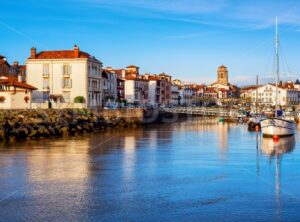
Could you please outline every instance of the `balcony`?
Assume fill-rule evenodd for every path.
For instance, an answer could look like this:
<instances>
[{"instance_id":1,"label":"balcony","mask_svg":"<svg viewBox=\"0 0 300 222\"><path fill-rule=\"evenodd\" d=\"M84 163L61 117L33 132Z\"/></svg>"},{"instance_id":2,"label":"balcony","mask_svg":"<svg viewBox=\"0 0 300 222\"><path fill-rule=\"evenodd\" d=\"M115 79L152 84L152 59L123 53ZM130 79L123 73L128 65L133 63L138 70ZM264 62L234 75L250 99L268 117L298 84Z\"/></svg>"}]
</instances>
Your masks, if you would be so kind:
<instances>
[{"instance_id":1,"label":"balcony","mask_svg":"<svg viewBox=\"0 0 300 222\"><path fill-rule=\"evenodd\" d=\"M63 87L62 90L64 92L70 92L71 91L71 87Z\"/></svg>"},{"instance_id":2,"label":"balcony","mask_svg":"<svg viewBox=\"0 0 300 222\"><path fill-rule=\"evenodd\" d=\"M63 73L63 77L66 78L70 78L71 74L69 73Z\"/></svg>"},{"instance_id":3,"label":"balcony","mask_svg":"<svg viewBox=\"0 0 300 222\"><path fill-rule=\"evenodd\" d=\"M102 90L98 87L93 87L92 86L91 91L97 92L100 92Z\"/></svg>"},{"instance_id":4,"label":"balcony","mask_svg":"<svg viewBox=\"0 0 300 222\"><path fill-rule=\"evenodd\" d=\"M50 74L48 73L43 73L43 78L50 78Z\"/></svg>"},{"instance_id":5,"label":"balcony","mask_svg":"<svg viewBox=\"0 0 300 222\"><path fill-rule=\"evenodd\" d=\"M50 92L50 87L48 86L44 86L42 90L44 92Z\"/></svg>"}]
</instances>

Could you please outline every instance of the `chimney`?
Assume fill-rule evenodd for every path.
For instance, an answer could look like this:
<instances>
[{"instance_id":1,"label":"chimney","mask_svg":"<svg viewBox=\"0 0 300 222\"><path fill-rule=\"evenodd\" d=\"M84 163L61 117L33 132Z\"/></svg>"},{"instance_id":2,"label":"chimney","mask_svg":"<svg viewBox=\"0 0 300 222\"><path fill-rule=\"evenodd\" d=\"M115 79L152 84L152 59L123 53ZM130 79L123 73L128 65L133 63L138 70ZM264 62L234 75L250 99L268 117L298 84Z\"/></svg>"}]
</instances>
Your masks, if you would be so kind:
<instances>
[{"instance_id":1,"label":"chimney","mask_svg":"<svg viewBox=\"0 0 300 222\"><path fill-rule=\"evenodd\" d=\"M18 61L14 61L13 63L13 67L18 67L19 65Z\"/></svg>"},{"instance_id":2,"label":"chimney","mask_svg":"<svg viewBox=\"0 0 300 222\"><path fill-rule=\"evenodd\" d=\"M33 47L31 49L31 57L29 58L34 59L36 58L36 49L37 48Z\"/></svg>"},{"instance_id":3,"label":"chimney","mask_svg":"<svg viewBox=\"0 0 300 222\"><path fill-rule=\"evenodd\" d=\"M75 43L74 48L74 58L79 58L79 48Z\"/></svg>"}]
</instances>

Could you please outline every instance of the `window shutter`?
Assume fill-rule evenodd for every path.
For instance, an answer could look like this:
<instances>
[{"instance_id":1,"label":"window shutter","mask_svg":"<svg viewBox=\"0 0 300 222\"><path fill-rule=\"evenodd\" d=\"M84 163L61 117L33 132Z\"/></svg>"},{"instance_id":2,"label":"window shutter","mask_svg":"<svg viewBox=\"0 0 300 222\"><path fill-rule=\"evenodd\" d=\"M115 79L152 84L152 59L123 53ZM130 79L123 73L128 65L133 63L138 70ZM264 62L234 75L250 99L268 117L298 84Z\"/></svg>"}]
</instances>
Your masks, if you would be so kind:
<instances>
[{"instance_id":1,"label":"window shutter","mask_svg":"<svg viewBox=\"0 0 300 222\"><path fill-rule=\"evenodd\" d=\"M69 65L69 74L72 74L72 67L73 66Z\"/></svg>"}]
</instances>

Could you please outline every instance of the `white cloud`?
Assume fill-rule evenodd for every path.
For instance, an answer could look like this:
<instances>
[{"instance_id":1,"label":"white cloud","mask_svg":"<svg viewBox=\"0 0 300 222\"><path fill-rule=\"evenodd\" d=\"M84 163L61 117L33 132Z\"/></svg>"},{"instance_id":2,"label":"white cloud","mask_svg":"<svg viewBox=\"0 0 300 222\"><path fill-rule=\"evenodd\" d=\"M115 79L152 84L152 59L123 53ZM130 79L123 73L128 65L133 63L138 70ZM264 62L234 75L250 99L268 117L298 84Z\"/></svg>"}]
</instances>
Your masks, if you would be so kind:
<instances>
[{"instance_id":1,"label":"white cloud","mask_svg":"<svg viewBox=\"0 0 300 222\"><path fill-rule=\"evenodd\" d=\"M227 0L171 0L173 1L167 0L122 0L87 0L82 2L99 6L100 7L131 7L147 9L160 11L164 11L176 13L188 14L201 13L205 13L219 11L223 9L227 6ZM80 2L80 0L76 0L74 1Z\"/></svg>"},{"instance_id":2,"label":"white cloud","mask_svg":"<svg viewBox=\"0 0 300 222\"><path fill-rule=\"evenodd\" d=\"M203 36L206 34L204 33L193 33L189 34L184 34L174 35L164 36L163 39L170 40L186 39L194 38L198 37Z\"/></svg>"},{"instance_id":3,"label":"white cloud","mask_svg":"<svg viewBox=\"0 0 300 222\"><path fill-rule=\"evenodd\" d=\"M275 16L279 16L281 24L300 24L300 17L298 12L300 11L300 4L295 2L294 0L276 1L263 0L257 1L241 1L219 0L162 0L158 1L154 0L86 0L84 3L100 7L109 7L116 10L126 10L133 15L144 16L148 18L167 20L204 25L222 26L234 28L255 29L263 29L274 26L274 20ZM70 0L73 1L83 2L81 0Z\"/></svg>"}]
</instances>

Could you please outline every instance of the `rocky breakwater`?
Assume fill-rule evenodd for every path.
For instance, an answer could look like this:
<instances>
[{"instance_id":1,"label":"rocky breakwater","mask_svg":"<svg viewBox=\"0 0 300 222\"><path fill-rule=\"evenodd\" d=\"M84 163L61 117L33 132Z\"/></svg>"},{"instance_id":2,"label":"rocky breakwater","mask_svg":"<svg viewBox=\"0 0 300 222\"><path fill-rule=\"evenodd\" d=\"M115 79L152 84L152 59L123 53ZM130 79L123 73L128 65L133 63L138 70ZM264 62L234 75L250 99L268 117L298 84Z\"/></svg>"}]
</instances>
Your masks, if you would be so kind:
<instances>
[{"instance_id":1,"label":"rocky breakwater","mask_svg":"<svg viewBox=\"0 0 300 222\"><path fill-rule=\"evenodd\" d=\"M79 135L92 132L103 131L107 129L120 129L135 128L141 125L143 118L140 114L142 114L143 110L133 110L129 111L109 110L100 112L85 110L87 109L63 109L65 110L47 109L45 110L38 109L34 110L0 110L0 140L13 142L13 141L25 139L32 139L52 137Z\"/></svg>"}]
</instances>

